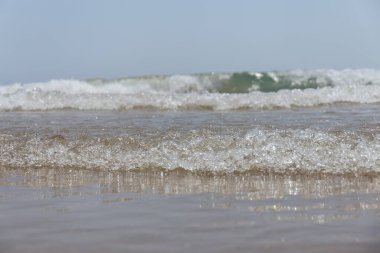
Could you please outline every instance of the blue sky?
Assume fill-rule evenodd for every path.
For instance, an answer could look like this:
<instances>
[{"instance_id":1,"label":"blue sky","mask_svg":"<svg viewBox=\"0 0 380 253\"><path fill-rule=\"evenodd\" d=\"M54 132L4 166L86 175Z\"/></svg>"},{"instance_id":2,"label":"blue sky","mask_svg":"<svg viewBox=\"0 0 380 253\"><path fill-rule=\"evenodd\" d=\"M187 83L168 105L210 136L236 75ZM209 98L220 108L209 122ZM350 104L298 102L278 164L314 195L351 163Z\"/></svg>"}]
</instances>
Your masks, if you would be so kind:
<instances>
[{"instance_id":1,"label":"blue sky","mask_svg":"<svg viewBox=\"0 0 380 253\"><path fill-rule=\"evenodd\" d=\"M320 0L316 1L294 0L264 0L260 1L246 0L106 0L0 0L0 84L19 82L46 81L50 79L73 78L93 78L97 77L110 78L139 75L253 70L251 71L327 68L380 68L380 0Z\"/></svg>"}]
</instances>

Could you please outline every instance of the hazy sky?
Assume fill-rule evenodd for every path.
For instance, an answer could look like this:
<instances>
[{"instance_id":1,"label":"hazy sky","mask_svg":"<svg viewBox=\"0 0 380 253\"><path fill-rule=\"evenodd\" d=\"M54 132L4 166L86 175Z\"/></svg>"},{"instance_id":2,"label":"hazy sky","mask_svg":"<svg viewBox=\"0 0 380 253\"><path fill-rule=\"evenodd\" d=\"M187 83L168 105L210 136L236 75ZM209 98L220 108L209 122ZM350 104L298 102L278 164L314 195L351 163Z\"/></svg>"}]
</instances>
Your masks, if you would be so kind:
<instances>
[{"instance_id":1,"label":"hazy sky","mask_svg":"<svg viewBox=\"0 0 380 253\"><path fill-rule=\"evenodd\" d=\"M0 83L43 81L55 78L84 78L99 77L110 78L134 75L255 70L281 70L297 68L307 69L320 68L380 68L380 0L317 0L313 1L299 0L264 0L260 1L248 0L86 0L0 0Z\"/></svg>"}]
</instances>

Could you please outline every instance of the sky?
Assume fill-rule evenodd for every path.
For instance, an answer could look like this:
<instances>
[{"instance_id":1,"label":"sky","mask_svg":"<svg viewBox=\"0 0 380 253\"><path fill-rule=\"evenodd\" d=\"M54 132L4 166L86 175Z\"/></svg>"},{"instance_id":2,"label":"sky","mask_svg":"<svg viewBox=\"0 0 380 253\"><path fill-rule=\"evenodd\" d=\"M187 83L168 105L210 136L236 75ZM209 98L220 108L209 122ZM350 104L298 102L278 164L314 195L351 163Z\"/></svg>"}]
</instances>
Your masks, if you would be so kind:
<instances>
[{"instance_id":1,"label":"sky","mask_svg":"<svg viewBox=\"0 0 380 253\"><path fill-rule=\"evenodd\" d=\"M0 84L46 81L53 79L115 78L120 77L156 74L181 74L211 72L254 71L331 68L337 69L354 68L371 68L380 69L380 0L320 0L316 1L290 0L114 0L0 0Z\"/></svg>"}]
</instances>

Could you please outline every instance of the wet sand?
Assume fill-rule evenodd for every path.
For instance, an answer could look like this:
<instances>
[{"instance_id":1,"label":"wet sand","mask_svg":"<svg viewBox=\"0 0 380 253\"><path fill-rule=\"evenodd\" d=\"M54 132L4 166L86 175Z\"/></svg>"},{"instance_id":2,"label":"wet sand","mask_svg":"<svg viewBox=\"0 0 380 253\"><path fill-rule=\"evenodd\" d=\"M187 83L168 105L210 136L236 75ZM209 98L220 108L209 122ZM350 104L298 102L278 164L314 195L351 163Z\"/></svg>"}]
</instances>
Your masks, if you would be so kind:
<instances>
[{"instance_id":1,"label":"wet sand","mask_svg":"<svg viewBox=\"0 0 380 253\"><path fill-rule=\"evenodd\" d=\"M250 173L214 175L181 171L152 171L148 172L94 171L75 169L46 169L0 168L0 252L155 252L377 252L380 247L380 176L289 175L255 174Z\"/></svg>"}]
</instances>

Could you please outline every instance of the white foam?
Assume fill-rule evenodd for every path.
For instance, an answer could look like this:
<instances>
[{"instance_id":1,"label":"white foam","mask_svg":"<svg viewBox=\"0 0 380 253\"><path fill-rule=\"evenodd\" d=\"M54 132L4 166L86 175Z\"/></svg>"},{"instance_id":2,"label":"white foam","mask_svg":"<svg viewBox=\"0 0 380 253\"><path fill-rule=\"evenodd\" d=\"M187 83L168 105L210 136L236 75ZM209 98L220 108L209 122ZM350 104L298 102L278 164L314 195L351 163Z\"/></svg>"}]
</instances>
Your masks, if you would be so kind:
<instances>
[{"instance_id":1,"label":"white foam","mask_svg":"<svg viewBox=\"0 0 380 253\"><path fill-rule=\"evenodd\" d=\"M182 75L136 78L129 78L101 83L75 80L54 80L44 83L14 84L0 87L0 110L47 110L69 108L84 110L105 110L128 109L144 107L151 107L164 110L172 110L206 108L216 110L290 108L295 106L304 107L338 103L380 103L380 71L374 70L321 70L307 71L295 70L287 72L278 73L274 72L269 74L275 77L284 76L291 78L294 83L300 82L312 77L316 78L321 85L319 89L293 90L281 90L277 92L267 93L256 91L253 87L250 93L236 94L230 94L212 93L213 88L221 80L228 78L229 74L189 75Z\"/></svg>"},{"instance_id":2,"label":"white foam","mask_svg":"<svg viewBox=\"0 0 380 253\"><path fill-rule=\"evenodd\" d=\"M218 131L204 130L195 130L183 133L179 132L158 133L149 136L127 135L108 137L96 137L86 136L57 139L36 137L31 134L13 136L7 135L0 136L0 166L72 167L93 169L98 168L106 170L119 170L161 168L168 169L183 168L190 171L219 172L224 171L231 172L235 171L264 170L271 172L296 172L307 173L311 172L340 174L349 173L380 173L380 135L376 133L350 132L332 132L307 129L302 130L298 129L276 130L257 128L244 132L231 132L221 135Z\"/></svg>"}]
</instances>

